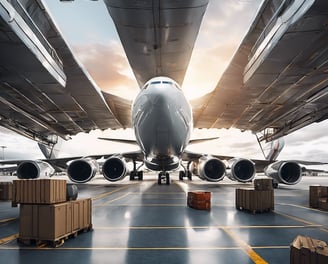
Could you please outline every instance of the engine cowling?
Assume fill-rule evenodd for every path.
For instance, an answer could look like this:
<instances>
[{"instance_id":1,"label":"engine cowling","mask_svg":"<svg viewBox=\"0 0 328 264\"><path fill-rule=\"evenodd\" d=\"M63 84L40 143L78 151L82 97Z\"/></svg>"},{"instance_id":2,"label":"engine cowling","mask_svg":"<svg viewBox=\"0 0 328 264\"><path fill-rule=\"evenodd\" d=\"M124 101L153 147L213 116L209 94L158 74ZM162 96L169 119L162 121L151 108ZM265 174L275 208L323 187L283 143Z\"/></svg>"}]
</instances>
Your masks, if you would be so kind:
<instances>
[{"instance_id":1,"label":"engine cowling","mask_svg":"<svg viewBox=\"0 0 328 264\"><path fill-rule=\"evenodd\" d=\"M217 182L223 179L224 177L226 167L224 163L220 160L216 158L212 157L201 157L197 162L193 162L192 165L192 172L200 178L200 179L209 181L213 182Z\"/></svg>"},{"instance_id":2,"label":"engine cowling","mask_svg":"<svg viewBox=\"0 0 328 264\"><path fill-rule=\"evenodd\" d=\"M96 160L89 158L83 158L81 159L77 159L70 162L67 169L67 173L69 178L72 182L79 183L85 183L91 180L96 174L99 170L99 166Z\"/></svg>"},{"instance_id":3,"label":"engine cowling","mask_svg":"<svg viewBox=\"0 0 328 264\"><path fill-rule=\"evenodd\" d=\"M291 185L297 184L301 179L301 175L302 171L301 167L297 162L291 161L280 161L273 163L268 166L264 169L264 173L269 177L273 178L276 182Z\"/></svg>"},{"instance_id":4,"label":"engine cowling","mask_svg":"<svg viewBox=\"0 0 328 264\"><path fill-rule=\"evenodd\" d=\"M19 164L19 165L17 169L17 177L20 179L34 179L42 177L49 177L55 173L55 169L48 163L40 160L37 160L33 161L25 161Z\"/></svg>"},{"instance_id":5,"label":"engine cowling","mask_svg":"<svg viewBox=\"0 0 328 264\"><path fill-rule=\"evenodd\" d=\"M226 172L227 177L232 180L245 183L246 182L251 182L255 176L256 171L255 168L254 164L251 160L247 159L239 158L233 158L228 161L228 164Z\"/></svg>"},{"instance_id":6,"label":"engine cowling","mask_svg":"<svg viewBox=\"0 0 328 264\"><path fill-rule=\"evenodd\" d=\"M102 167L102 171L104 176L107 180L112 182L121 180L128 174L128 170L126 164L126 163L122 158L118 157L109 157L104 163Z\"/></svg>"}]
</instances>

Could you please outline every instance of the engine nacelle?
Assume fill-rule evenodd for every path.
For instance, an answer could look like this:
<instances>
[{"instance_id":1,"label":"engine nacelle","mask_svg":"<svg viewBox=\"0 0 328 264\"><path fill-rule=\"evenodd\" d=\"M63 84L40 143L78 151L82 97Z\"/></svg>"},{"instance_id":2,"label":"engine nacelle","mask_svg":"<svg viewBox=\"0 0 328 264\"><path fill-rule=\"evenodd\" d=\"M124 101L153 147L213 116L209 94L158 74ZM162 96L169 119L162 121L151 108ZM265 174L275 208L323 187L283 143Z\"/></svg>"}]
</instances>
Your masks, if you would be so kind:
<instances>
[{"instance_id":1,"label":"engine nacelle","mask_svg":"<svg viewBox=\"0 0 328 264\"><path fill-rule=\"evenodd\" d=\"M302 171L301 167L297 162L291 161L280 161L273 163L268 166L264 169L264 173L269 177L273 178L276 182L291 185L297 184L301 179L301 175Z\"/></svg>"},{"instance_id":2,"label":"engine nacelle","mask_svg":"<svg viewBox=\"0 0 328 264\"><path fill-rule=\"evenodd\" d=\"M247 159L239 158L233 158L228 161L228 164L226 172L227 177L231 180L232 180L245 183L246 182L251 182L255 176L256 171L255 168L254 164L251 160Z\"/></svg>"},{"instance_id":3,"label":"engine nacelle","mask_svg":"<svg viewBox=\"0 0 328 264\"><path fill-rule=\"evenodd\" d=\"M25 161L19 164L19 165L17 169L17 177L20 179L34 179L42 177L49 177L55 173L55 169L48 163L40 160L37 160L33 161Z\"/></svg>"},{"instance_id":4,"label":"engine nacelle","mask_svg":"<svg viewBox=\"0 0 328 264\"><path fill-rule=\"evenodd\" d=\"M107 180L112 182L121 180L128 174L128 170L126 164L126 163L123 159L119 157L114 156L109 158L103 163L102 170L104 176Z\"/></svg>"},{"instance_id":5,"label":"engine nacelle","mask_svg":"<svg viewBox=\"0 0 328 264\"><path fill-rule=\"evenodd\" d=\"M91 180L99 170L99 166L96 160L89 158L84 158L80 159L77 159L70 162L67 168L67 173L69 178L72 182L79 183L85 183Z\"/></svg>"},{"instance_id":6,"label":"engine nacelle","mask_svg":"<svg viewBox=\"0 0 328 264\"><path fill-rule=\"evenodd\" d=\"M193 162L192 165L192 172L200 178L200 179L209 181L213 182L217 182L223 179L225 175L224 176L226 167L224 163L220 160L216 158L212 157L201 157L197 162Z\"/></svg>"}]
</instances>

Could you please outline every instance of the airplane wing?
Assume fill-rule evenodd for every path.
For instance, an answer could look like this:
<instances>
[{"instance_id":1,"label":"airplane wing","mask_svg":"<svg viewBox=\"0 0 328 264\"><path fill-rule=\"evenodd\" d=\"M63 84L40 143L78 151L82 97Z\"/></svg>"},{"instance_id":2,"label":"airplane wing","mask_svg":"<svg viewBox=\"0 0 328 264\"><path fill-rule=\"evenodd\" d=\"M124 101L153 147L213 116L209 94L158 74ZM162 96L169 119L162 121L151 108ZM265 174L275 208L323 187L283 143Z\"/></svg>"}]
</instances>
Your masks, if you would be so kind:
<instances>
[{"instance_id":1,"label":"airplane wing","mask_svg":"<svg viewBox=\"0 0 328 264\"><path fill-rule=\"evenodd\" d=\"M326 21L328 10L328 2L324 0L314 1L281 1L281 4L276 6L274 1L264 1L252 25L235 53L231 62L216 86L213 92L192 102L195 128L235 128L257 132L268 130L264 135L264 139L271 140L290 133L314 122L319 122L328 118L328 80L326 74L328 70L328 51L327 47L328 39Z\"/></svg>"},{"instance_id":2,"label":"airplane wing","mask_svg":"<svg viewBox=\"0 0 328 264\"><path fill-rule=\"evenodd\" d=\"M181 85L188 65L201 22L209 0L177 1L127 1L105 0L107 8L114 22L130 64L140 87L142 87L150 78L158 76L166 76L171 78Z\"/></svg>"},{"instance_id":3,"label":"airplane wing","mask_svg":"<svg viewBox=\"0 0 328 264\"><path fill-rule=\"evenodd\" d=\"M65 138L69 135L74 135L80 132L88 132L93 129L122 128L130 125L125 114L120 111L122 101L113 99L110 105L100 90L83 67L76 59L61 34L43 5L41 1L0 1L0 76L1 96L0 101L1 125L31 139L46 143L54 143L51 136L55 134Z\"/></svg>"}]
</instances>

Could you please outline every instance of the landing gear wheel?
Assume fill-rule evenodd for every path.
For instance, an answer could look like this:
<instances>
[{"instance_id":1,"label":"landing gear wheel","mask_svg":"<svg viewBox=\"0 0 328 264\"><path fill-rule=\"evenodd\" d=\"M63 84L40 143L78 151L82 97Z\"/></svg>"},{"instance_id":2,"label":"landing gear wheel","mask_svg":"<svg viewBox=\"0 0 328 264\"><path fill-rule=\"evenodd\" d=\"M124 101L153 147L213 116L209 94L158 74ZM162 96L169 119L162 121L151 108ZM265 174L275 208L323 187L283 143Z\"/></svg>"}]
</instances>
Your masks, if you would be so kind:
<instances>
[{"instance_id":1,"label":"landing gear wheel","mask_svg":"<svg viewBox=\"0 0 328 264\"><path fill-rule=\"evenodd\" d=\"M136 174L136 172L135 171L131 171L130 174L130 181L134 181Z\"/></svg>"},{"instance_id":2,"label":"landing gear wheel","mask_svg":"<svg viewBox=\"0 0 328 264\"><path fill-rule=\"evenodd\" d=\"M138 178L138 180L141 181L143 180L143 171L139 171L137 172Z\"/></svg>"},{"instance_id":3,"label":"landing gear wheel","mask_svg":"<svg viewBox=\"0 0 328 264\"><path fill-rule=\"evenodd\" d=\"M170 185L170 178L169 173L165 173L166 183L166 185Z\"/></svg>"},{"instance_id":4,"label":"landing gear wheel","mask_svg":"<svg viewBox=\"0 0 328 264\"><path fill-rule=\"evenodd\" d=\"M192 174L191 171L187 171L187 177L191 182L192 178Z\"/></svg>"},{"instance_id":5,"label":"landing gear wheel","mask_svg":"<svg viewBox=\"0 0 328 264\"><path fill-rule=\"evenodd\" d=\"M161 185L162 183L162 177L163 175L161 171L158 175L158 185Z\"/></svg>"},{"instance_id":6,"label":"landing gear wheel","mask_svg":"<svg viewBox=\"0 0 328 264\"><path fill-rule=\"evenodd\" d=\"M179 180L182 181L183 181L183 179L185 176L185 172L183 171L179 171Z\"/></svg>"}]
</instances>

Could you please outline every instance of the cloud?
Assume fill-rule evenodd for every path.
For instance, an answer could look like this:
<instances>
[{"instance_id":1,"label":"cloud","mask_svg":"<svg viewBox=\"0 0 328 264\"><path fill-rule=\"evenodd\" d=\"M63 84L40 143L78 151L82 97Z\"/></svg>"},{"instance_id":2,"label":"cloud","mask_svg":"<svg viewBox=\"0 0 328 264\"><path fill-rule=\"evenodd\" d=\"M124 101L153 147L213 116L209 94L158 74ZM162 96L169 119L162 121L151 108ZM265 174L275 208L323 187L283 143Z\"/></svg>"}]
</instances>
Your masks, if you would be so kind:
<instances>
[{"instance_id":1,"label":"cloud","mask_svg":"<svg viewBox=\"0 0 328 264\"><path fill-rule=\"evenodd\" d=\"M259 5L259 1L234 1L210 1L201 26L187 71L183 85L183 89L188 99L196 98L213 90L218 82L222 74L227 67L234 53L238 47L251 23L253 17Z\"/></svg>"},{"instance_id":2,"label":"cloud","mask_svg":"<svg viewBox=\"0 0 328 264\"><path fill-rule=\"evenodd\" d=\"M43 158L43 156L35 141L29 139L21 136L14 132L0 126L0 139L1 137L0 146L6 146L3 153L3 148L0 148L0 159L2 159L4 154L5 159L38 159Z\"/></svg>"},{"instance_id":3,"label":"cloud","mask_svg":"<svg viewBox=\"0 0 328 264\"><path fill-rule=\"evenodd\" d=\"M134 99L140 89L135 79L124 52L120 44L113 40L110 44L103 44L97 43L85 45L75 45L73 48L79 59L84 65L99 87L104 91L129 99Z\"/></svg>"}]
</instances>

